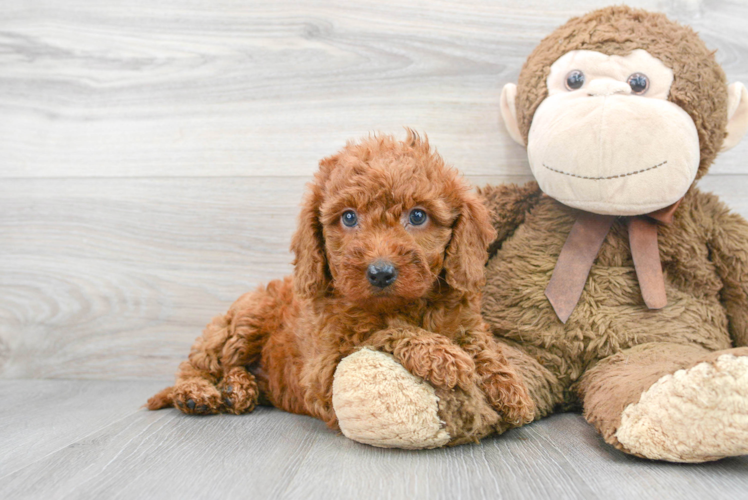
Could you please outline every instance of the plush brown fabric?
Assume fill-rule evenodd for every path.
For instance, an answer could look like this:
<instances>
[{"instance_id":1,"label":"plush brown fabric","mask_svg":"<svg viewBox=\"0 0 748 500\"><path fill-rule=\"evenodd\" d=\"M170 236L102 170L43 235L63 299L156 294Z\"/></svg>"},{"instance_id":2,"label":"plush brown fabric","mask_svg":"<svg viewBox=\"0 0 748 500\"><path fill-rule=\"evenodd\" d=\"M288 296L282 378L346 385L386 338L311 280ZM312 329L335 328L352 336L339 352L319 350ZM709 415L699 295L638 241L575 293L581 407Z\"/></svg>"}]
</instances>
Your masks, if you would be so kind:
<instances>
[{"instance_id":1,"label":"plush brown fabric","mask_svg":"<svg viewBox=\"0 0 748 500\"><path fill-rule=\"evenodd\" d=\"M646 373L632 375L639 382L627 387L610 403L615 409L590 409L588 414L614 446L615 421L610 415L632 401L662 375L690 366L689 356L677 361L680 351L696 351L701 358L707 353L748 344L748 223L739 216L730 212L714 195L692 188L677 209L672 224L659 227L659 242L669 305L660 310L649 310L643 301L630 252L626 220L616 220L601 248L577 307L566 324L560 322L544 294L562 246L575 220L576 211L538 193L535 182L523 186L509 185L483 188L480 192L485 198L498 232L509 236L493 245L499 248L488 262L482 314L499 340L519 349L540 366L534 366L506 350L507 356L522 376L536 404L538 417L547 414L550 401L558 408L575 408L588 402L579 394L580 382L591 367L599 365L582 388L585 395L596 384L605 384L593 375L618 358L606 359L643 344L668 346L662 358L677 358L672 363L655 366ZM610 396L616 389L609 387L594 393ZM517 197L532 201L524 205L517 202ZM600 425L601 418L612 425Z\"/></svg>"},{"instance_id":2,"label":"plush brown fabric","mask_svg":"<svg viewBox=\"0 0 748 500\"><path fill-rule=\"evenodd\" d=\"M748 427L737 416L744 402L741 386L734 378L744 367L748 344L748 222L730 211L713 195L701 192L693 185L672 213L672 223L658 225L648 244L657 238L667 301L664 308L652 311L645 304L632 257L629 218L616 218L595 259L576 307L564 325L557 317L544 292L579 212L543 195L535 182L523 186L507 185L481 189L498 236L491 248L482 312L498 340L515 349L504 351L524 380L537 408L537 419L556 409L583 408L586 417L609 443L625 451L653 458L681 461L712 460L748 449L748 441L727 445L732 436L748 436ZM674 78L668 99L689 113L698 131L701 158L697 179L705 174L723 143L727 121L727 82L712 53L691 29L667 19L664 15L621 6L601 9L571 20L545 38L531 54L521 72L515 101L519 127L526 142L535 111L547 96L546 80L552 63L571 50L589 50L620 57L642 48L673 70ZM670 397L690 383L710 383L705 374L718 372L722 378L703 391L720 390L719 404L700 408L699 418L716 418L723 426L704 441L697 428L704 422L693 422L680 409L668 410L668 401L656 401L658 394ZM615 433L622 428L628 447L623 446ZM698 399L700 387L690 386L687 392ZM731 373L719 372L718 363L731 368ZM671 429L658 428L658 422L667 422ZM638 405L645 395L647 404Z\"/></svg>"},{"instance_id":3,"label":"plush brown fabric","mask_svg":"<svg viewBox=\"0 0 748 500\"><path fill-rule=\"evenodd\" d=\"M618 440L615 434L621 422L622 413L627 406L638 403L643 393L664 376L692 367L703 362L714 363L721 355L748 356L748 348L736 348L712 352L698 345L657 342L639 345L604 359L586 372L579 385L581 397L583 401L585 419L594 425L608 443L623 451L629 452Z\"/></svg>"},{"instance_id":4,"label":"plush brown fabric","mask_svg":"<svg viewBox=\"0 0 748 500\"><path fill-rule=\"evenodd\" d=\"M580 385L580 397L583 401L585 419L596 427L606 441L620 449L622 448L615 435L621 421L621 415L627 406L638 402L642 394L663 376L694 365L707 356L711 352L698 345L677 344L664 342L654 342L636 346L606 358L587 371L582 378Z\"/></svg>"},{"instance_id":5,"label":"plush brown fabric","mask_svg":"<svg viewBox=\"0 0 748 500\"><path fill-rule=\"evenodd\" d=\"M723 71L710 51L691 28L670 20L663 14L619 6L600 9L570 20L541 41L526 61L519 75L516 103L517 115L520 130L526 144L532 119L537 108L547 96L546 80L552 64L565 53L574 50L592 50L608 55L624 56L637 49L643 49L674 71L674 79L668 99L684 109L694 121L699 134L701 160L697 178L703 176L722 146L727 123L727 81Z\"/></svg>"},{"instance_id":6,"label":"plush brown fabric","mask_svg":"<svg viewBox=\"0 0 748 500\"><path fill-rule=\"evenodd\" d=\"M502 346L507 359L515 368L517 372L521 374L530 396L535 403L536 411L536 418L541 418L550 414L558 407L563 404L562 396L564 388L558 378L549 370L542 365L537 359L525 352L521 346L506 339L497 339Z\"/></svg>"},{"instance_id":7,"label":"plush brown fabric","mask_svg":"<svg viewBox=\"0 0 748 500\"><path fill-rule=\"evenodd\" d=\"M238 299L225 315L216 317L194 344L188 360L181 364L176 384L148 400L150 410L173 405L188 414L246 413L264 399L286 411L314 416L337 428L332 402L333 377L340 359L365 346L391 354L406 370L434 385L440 398L440 417L445 420L453 444L475 440L490 432L532 421L534 406L522 381L504 355L502 345L495 342L479 314L487 247L494 235L487 210L454 169L446 166L425 140L411 131L404 142L388 136L376 136L348 145L338 154L323 160L304 201L298 228L291 245L296 257L293 277L277 280ZM398 273L393 283L381 291L367 281L367 267L380 259L393 263ZM429 220L421 227L409 226L407 213L418 206L427 212ZM351 208L358 213L359 223L353 229L343 226L340 215Z\"/></svg>"}]
</instances>

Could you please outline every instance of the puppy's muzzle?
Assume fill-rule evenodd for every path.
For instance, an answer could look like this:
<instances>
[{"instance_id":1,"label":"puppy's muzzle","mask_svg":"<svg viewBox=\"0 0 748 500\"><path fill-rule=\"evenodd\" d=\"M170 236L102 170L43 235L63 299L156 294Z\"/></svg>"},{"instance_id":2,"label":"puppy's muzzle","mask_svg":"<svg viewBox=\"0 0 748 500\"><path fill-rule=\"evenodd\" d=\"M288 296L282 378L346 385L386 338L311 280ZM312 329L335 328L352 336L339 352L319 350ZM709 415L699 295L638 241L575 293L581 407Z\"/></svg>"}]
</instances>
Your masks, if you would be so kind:
<instances>
[{"instance_id":1,"label":"puppy's muzzle","mask_svg":"<svg viewBox=\"0 0 748 500\"><path fill-rule=\"evenodd\" d=\"M372 285L382 290L396 281L398 273L397 270L392 263L385 261L376 261L368 266L367 273L367 279Z\"/></svg>"}]
</instances>

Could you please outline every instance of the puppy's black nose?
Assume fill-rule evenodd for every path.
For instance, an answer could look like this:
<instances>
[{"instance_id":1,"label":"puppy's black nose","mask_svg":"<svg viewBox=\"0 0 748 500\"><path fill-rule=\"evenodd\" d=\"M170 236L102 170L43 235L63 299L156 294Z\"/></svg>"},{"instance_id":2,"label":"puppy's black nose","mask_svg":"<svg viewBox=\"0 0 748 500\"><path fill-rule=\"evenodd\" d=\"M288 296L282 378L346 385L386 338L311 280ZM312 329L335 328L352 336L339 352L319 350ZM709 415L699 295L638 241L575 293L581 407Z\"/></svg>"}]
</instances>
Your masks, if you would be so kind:
<instances>
[{"instance_id":1,"label":"puppy's black nose","mask_svg":"<svg viewBox=\"0 0 748 500\"><path fill-rule=\"evenodd\" d=\"M370 264L367 270L367 279L372 285L378 288L384 288L392 284L397 279L397 270L392 263L383 261L377 261L371 264Z\"/></svg>"}]
</instances>

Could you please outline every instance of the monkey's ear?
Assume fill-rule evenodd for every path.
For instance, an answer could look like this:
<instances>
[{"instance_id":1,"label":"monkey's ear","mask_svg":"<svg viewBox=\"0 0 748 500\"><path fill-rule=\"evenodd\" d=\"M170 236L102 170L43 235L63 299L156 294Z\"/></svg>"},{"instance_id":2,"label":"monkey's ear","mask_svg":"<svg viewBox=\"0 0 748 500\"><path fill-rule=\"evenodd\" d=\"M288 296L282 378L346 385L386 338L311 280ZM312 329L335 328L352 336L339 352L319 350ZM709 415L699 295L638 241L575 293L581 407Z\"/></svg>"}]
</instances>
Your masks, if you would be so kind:
<instances>
[{"instance_id":1,"label":"monkey's ear","mask_svg":"<svg viewBox=\"0 0 748 500\"><path fill-rule=\"evenodd\" d=\"M748 91L742 83L737 82L730 85L728 89L728 115L727 134L724 140L721 150L726 151L738 144L748 130Z\"/></svg>"},{"instance_id":2,"label":"monkey's ear","mask_svg":"<svg viewBox=\"0 0 748 500\"><path fill-rule=\"evenodd\" d=\"M520 145L525 146L524 140L519 128L516 112L516 104L517 86L512 83L508 83L503 87L500 100L500 108L502 117L507 130L512 139Z\"/></svg>"}]
</instances>

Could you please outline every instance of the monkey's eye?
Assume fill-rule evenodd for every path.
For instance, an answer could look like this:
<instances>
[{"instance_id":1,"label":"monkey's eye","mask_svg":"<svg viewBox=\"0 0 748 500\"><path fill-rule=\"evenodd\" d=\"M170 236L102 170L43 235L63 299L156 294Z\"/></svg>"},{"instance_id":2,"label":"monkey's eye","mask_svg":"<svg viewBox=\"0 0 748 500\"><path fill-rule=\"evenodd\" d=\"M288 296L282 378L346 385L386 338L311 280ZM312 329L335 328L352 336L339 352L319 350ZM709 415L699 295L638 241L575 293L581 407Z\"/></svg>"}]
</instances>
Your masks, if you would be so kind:
<instances>
[{"instance_id":1,"label":"monkey's eye","mask_svg":"<svg viewBox=\"0 0 748 500\"><path fill-rule=\"evenodd\" d=\"M568 90L576 90L582 87L585 81L585 77L583 72L579 70L573 70L567 74L565 85Z\"/></svg>"},{"instance_id":2,"label":"monkey's eye","mask_svg":"<svg viewBox=\"0 0 748 500\"><path fill-rule=\"evenodd\" d=\"M427 219L427 215L425 211L421 209L416 208L411 211L409 215L409 221L412 225L417 226L421 225L425 223Z\"/></svg>"},{"instance_id":3,"label":"monkey's eye","mask_svg":"<svg viewBox=\"0 0 748 500\"><path fill-rule=\"evenodd\" d=\"M343 225L347 227L354 227L357 225L358 221L356 213L352 210L347 210L342 214L341 218Z\"/></svg>"},{"instance_id":4,"label":"monkey's eye","mask_svg":"<svg viewBox=\"0 0 748 500\"><path fill-rule=\"evenodd\" d=\"M649 85L649 80L647 76L641 73L635 73L628 77L627 82L631 88L632 93L641 95L645 93L648 89Z\"/></svg>"}]
</instances>

